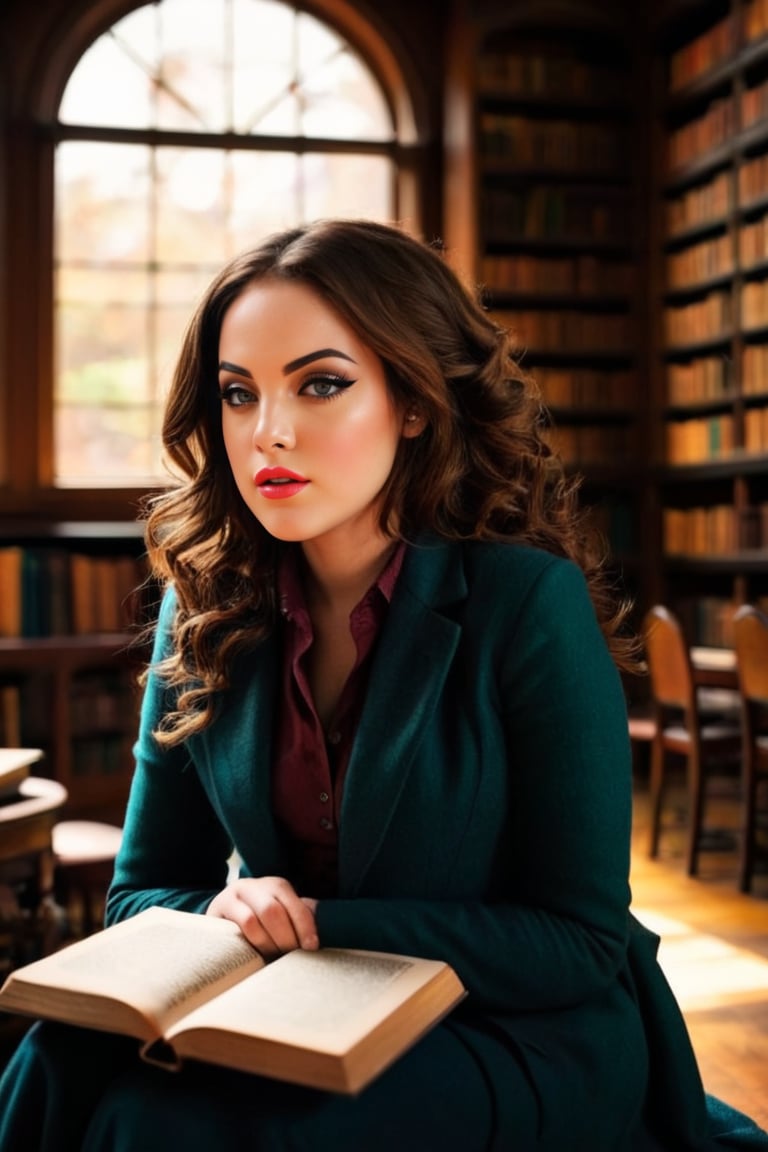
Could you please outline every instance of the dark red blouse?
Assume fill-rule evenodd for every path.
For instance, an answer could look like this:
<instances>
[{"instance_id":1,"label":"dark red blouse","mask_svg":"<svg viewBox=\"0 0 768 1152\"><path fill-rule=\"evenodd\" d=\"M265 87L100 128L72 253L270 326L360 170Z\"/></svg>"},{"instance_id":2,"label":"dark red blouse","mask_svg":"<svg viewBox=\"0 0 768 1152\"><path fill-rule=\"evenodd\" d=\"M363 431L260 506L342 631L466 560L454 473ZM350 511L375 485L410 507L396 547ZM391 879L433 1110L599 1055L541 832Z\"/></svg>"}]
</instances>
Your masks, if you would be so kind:
<instances>
[{"instance_id":1,"label":"dark red blouse","mask_svg":"<svg viewBox=\"0 0 768 1152\"><path fill-rule=\"evenodd\" d=\"M280 697L281 702L272 780L273 808L291 857L290 874L299 894L317 898L334 895L337 889L338 834L344 779L363 702L374 645L387 611L404 558L405 546L400 543L380 575L350 615L350 625L357 652L355 664L343 688L331 725L324 731L314 705L307 677L307 656L314 637L304 596L296 548L288 551L278 573L279 604L283 622L283 650Z\"/></svg>"}]
</instances>

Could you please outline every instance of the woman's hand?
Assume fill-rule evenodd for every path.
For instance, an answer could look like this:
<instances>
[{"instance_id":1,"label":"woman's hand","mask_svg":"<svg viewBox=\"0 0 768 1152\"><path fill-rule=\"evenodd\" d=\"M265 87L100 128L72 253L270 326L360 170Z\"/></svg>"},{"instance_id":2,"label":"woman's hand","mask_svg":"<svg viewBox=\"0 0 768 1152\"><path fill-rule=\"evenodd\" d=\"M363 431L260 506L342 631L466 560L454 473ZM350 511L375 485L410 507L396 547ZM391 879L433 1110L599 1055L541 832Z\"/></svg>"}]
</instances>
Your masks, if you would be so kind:
<instances>
[{"instance_id":1,"label":"woman's hand","mask_svg":"<svg viewBox=\"0 0 768 1152\"><path fill-rule=\"evenodd\" d=\"M314 910L316 902L300 898L292 885L282 877L239 878L220 892L209 905L206 914L234 921L252 945L267 958L296 949L316 950L319 946Z\"/></svg>"}]
</instances>

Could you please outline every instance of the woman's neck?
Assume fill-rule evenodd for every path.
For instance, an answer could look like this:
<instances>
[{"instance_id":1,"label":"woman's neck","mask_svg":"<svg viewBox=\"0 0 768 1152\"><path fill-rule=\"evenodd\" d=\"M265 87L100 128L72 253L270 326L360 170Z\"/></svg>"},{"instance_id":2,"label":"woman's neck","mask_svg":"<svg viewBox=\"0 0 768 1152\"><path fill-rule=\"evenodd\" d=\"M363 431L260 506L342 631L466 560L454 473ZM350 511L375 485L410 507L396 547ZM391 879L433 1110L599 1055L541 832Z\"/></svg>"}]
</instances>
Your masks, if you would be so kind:
<instances>
[{"instance_id":1,"label":"woman's neck","mask_svg":"<svg viewBox=\"0 0 768 1152\"><path fill-rule=\"evenodd\" d=\"M341 613L348 615L364 595L385 567L397 543L386 536L377 536L369 540L364 547L355 546L348 549L328 549L308 543L302 547L306 566L304 575L305 593L310 616L314 610L332 614Z\"/></svg>"}]
</instances>

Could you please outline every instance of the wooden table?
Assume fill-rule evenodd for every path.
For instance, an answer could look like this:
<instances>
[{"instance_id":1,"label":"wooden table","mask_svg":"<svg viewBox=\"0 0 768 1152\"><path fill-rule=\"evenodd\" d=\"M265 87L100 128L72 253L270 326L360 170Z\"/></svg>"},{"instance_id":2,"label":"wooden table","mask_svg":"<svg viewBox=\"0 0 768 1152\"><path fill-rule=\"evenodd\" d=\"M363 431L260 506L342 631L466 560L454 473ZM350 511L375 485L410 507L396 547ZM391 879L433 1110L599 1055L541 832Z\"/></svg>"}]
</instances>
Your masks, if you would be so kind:
<instances>
[{"instance_id":1,"label":"wooden table","mask_svg":"<svg viewBox=\"0 0 768 1152\"><path fill-rule=\"evenodd\" d=\"M22 780L29 776L29 767L43 759L44 753L39 748L0 747L0 801L11 798L15 795Z\"/></svg>"},{"instance_id":2,"label":"wooden table","mask_svg":"<svg viewBox=\"0 0 768 1152\"><path fill-rule=\"evenodd\" d=\"M0 802L0 926L2 930L3 944L0 965L4 968L50 950L55 934L55 923L51 915L54 868L53 841L53 828L67 799L67 791L60 783L45 778L29 776L19 784L15 793Z\"/></svg>"}]
</instances>

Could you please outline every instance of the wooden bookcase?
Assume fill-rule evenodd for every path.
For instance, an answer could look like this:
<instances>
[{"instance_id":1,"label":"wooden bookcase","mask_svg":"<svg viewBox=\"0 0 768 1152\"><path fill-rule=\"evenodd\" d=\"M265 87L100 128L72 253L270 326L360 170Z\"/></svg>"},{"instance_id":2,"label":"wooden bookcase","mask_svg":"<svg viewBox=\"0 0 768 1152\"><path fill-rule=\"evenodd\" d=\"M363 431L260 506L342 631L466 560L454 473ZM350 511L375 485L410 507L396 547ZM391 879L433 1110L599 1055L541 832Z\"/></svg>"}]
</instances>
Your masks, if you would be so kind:
<instances>
[{"instance_id":1,"label":"wooden bookcase","mask_svg":"<svg viewBox=\"0 0 768 1152\"><path fill-rule=\"evenodd\" d=\"M661 5L655 30L657 132L655 161L658 189L654 224L658 293L654 393L656 477L661 511L661 554L658 595L680 612L695 643L729 645L732 607L746 601L768 604L768 117L768 4L763 0L707 0Z\"/></svg>"},{"instance_id":2,"label":"wooden bookcase","mask_svg":"<svg viewBox=\"0 0 768 1152\"><path fill-rule=\"evenodd\" d=\"M0 524L0 572L7 557L13 557L12 566L6 566L0 647L0 696L3 743L43 748L45 758L39 769L65 786L69 797L64 812L67 817L122 821L133 766L132 747L137 728L139 696L137 675L147 651L140 632L152 613L152 591L146 582L139 526L128 523L7 523ZM13 592L12 570L20 581Z\"/></svg>"},{"instance_id":3,"label":"wooden bookcase","mask_svg":"<svg viewBox=\"0 0 768 1152\"><path fill-rule=\"evenodd\" d=\"M550 6L457 4L447 63L445 225L448 253L467 282L481 286L487 308L515 335L524 366L537 382L552 420L551 438L570 466L584 476L583 492L603 530L630 590L641 598L638 558L644 553L642 491L638 476L645 449L639 382L638 331L637 124L632 40L619 12L619 23L591 4Z\"/></svg>"}]
</instances>

